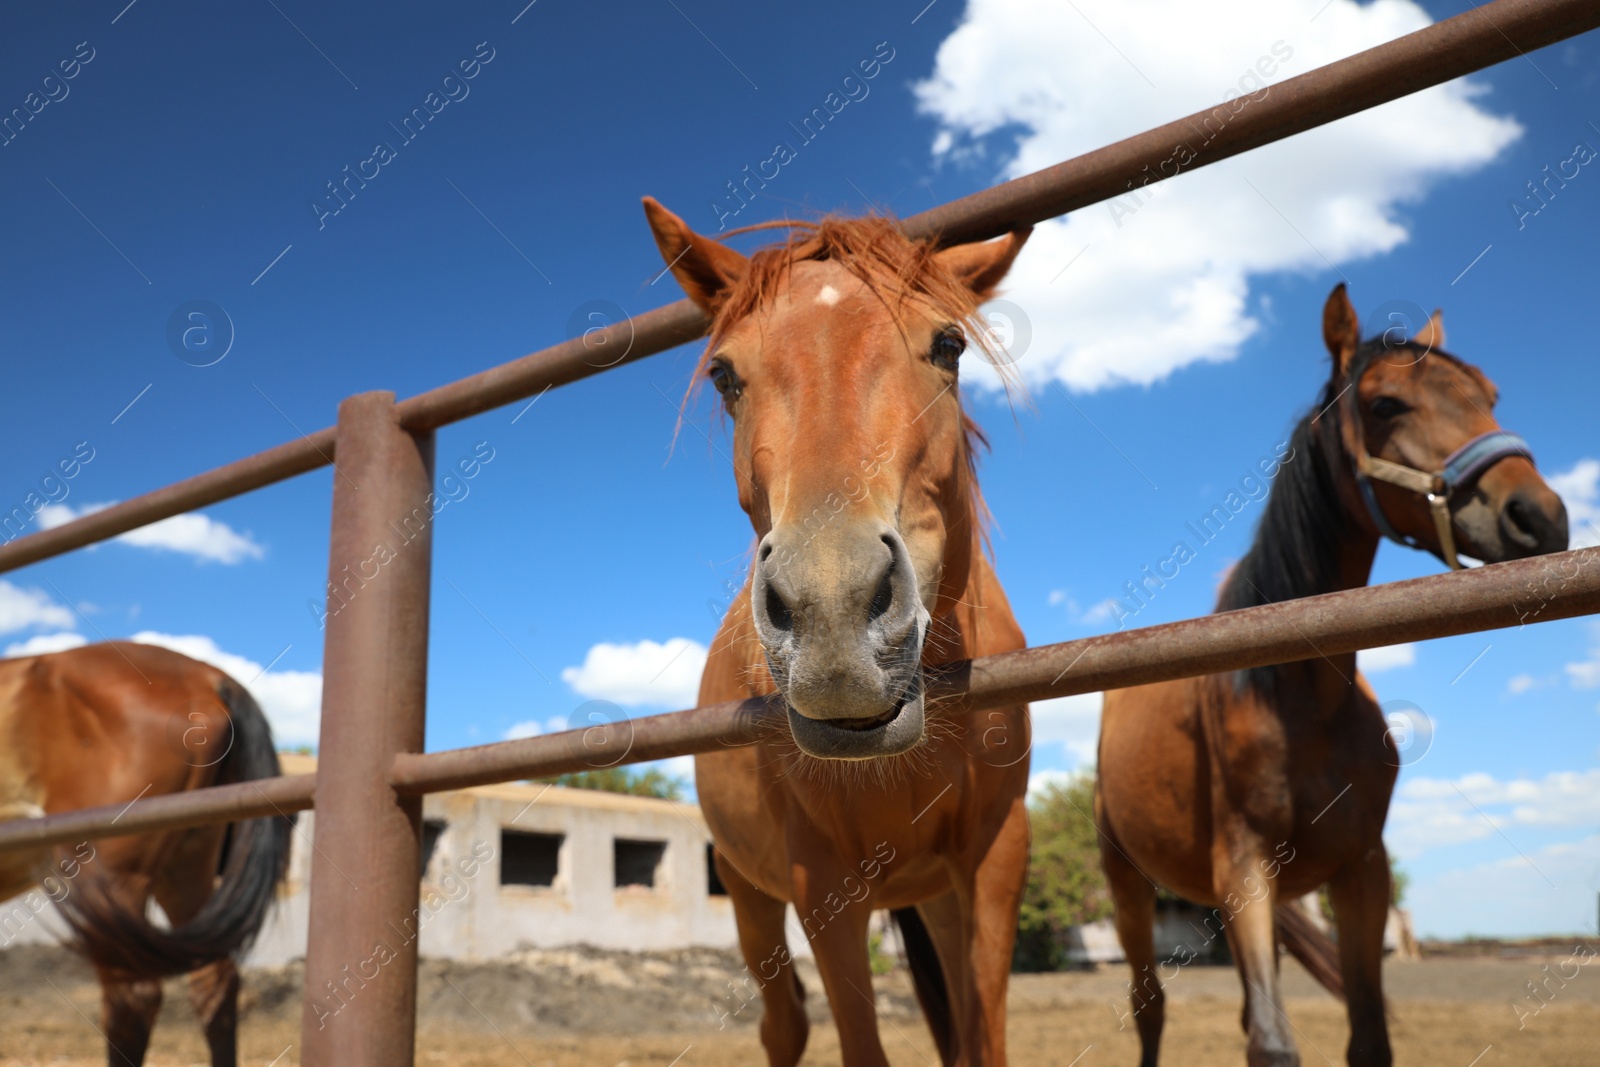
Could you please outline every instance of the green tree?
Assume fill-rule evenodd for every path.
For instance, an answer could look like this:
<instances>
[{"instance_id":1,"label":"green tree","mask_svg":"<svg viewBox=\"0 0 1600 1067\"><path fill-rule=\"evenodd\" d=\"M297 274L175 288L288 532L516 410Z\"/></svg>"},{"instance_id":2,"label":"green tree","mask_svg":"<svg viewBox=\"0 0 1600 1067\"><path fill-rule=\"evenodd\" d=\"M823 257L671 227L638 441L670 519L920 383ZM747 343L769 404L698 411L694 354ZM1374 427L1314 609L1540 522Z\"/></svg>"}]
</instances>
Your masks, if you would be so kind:
<instances>
[{"instance_id":1,"label":"green tree","mask_svg":"<svg viewBox=\"0 0 1600 1067\"><path fill-rule=\"evenodd\" d=\"M1053 783L1030 799L1029 814L1032 836L1029 871L1021 908L1013 968L1020 971L1058 970L1066 966L1063 937L1069 927L1109 917L1113 909L1100 862L1097 831L1093 821L1093 774L1080 774L1063 783Z\"/></svg>"},{"instance_id":2,"label":"green tree","mask_svg":"<svg viewBox=\"0 0 1600 1067\"><path fill-rule=\"evenodd\" d=\"M537 780L568 788L588 789L669 800L681 800L686 785L681 779L668 775L655 767L641 772L628 767L612 767L571 773Z\"/></svg>"},{"instance_id":3,"label":"green tree","mask_svg":"<svg viewBox=\"0 0 1600 1067\"><path fill-rule=\"evenodd\" d=\"M1409 873L1400 867L1392 853L1389 857L1391 873L1391 904L1397 908L1403 904L1404 896L1411 879Z\"/></svg>"}]
</instances>

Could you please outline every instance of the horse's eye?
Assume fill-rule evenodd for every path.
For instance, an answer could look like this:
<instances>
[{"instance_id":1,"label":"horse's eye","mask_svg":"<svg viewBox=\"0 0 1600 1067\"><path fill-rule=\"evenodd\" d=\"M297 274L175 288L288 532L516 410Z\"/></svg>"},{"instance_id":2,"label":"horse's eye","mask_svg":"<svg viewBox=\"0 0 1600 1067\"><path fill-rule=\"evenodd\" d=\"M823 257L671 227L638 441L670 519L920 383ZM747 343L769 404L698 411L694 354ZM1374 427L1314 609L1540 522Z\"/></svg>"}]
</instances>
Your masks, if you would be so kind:
<instances>
[{"instance_id":1,"label":"horse's eye","mask_svg":"<svg viewBox=\"0 0 1600 1067\"><path fill-rule=\"evenodd\" d=\"M948 326L934 334L928 358L937 366L953 372L957 370L959 358L966 346L966 341L960 332Z\"/></svg>"},{"instance_id":2,"label":"horse's eye","mask_svg":"<svg viewBox=\"0 0 1600 1067\"><path fill-rule=\"evenodd\" d=\"M720 362L712 362L707 369L707 376L725 401L731 401L737 397L741 390L739 380L730 367Z\"/></svg>"},{"instance_id":3,"label":"horse's eye","mask_svg":"<svg viewBox=\"0 0 1600 1067\"><path fill-rule=\"evenodd\" d=\"M1381 396L1372 402L1370 409L1375 417L1386 420L1394 419L1412 410L1410 406L1403 401L1389 396Z\"/></svg>"}]
</instances>

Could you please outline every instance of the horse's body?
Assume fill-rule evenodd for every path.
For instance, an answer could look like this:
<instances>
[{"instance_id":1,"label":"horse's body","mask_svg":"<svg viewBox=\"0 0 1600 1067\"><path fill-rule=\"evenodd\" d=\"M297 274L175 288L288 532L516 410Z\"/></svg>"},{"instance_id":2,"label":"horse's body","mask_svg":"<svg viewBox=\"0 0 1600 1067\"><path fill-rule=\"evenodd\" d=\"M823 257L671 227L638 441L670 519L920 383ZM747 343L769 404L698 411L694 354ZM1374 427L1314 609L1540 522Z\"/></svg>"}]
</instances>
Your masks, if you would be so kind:
<instances>
[{"instance_id":1,"label":"horse's body","mask_svg":"<svg viewBox=\"0 0 1600 1067\"><path fill-rule=\"evenodd\" d=\"M289 825L279 818L85 842L72 848L0 855L0 900L22 894L0 921L18 925L53 900L74 928L76 945L97 967L102 986L102 1026L112 1067L141 1065L161 999L160 976L191 972L190 997L205 1029L215 1067L234 1067L238 975L232 958L257 932L284 871ZM0 663L0 818L34 817L91 807L136 803L138 799L278 774L277 758L265 718L242 685L215 668L161 648L119 641ZM158 930L144 918L148 899L158 901L174 928Z\"/></svg>"},{"instance_id":2,"label":"horse's body","mask_svg":"<svg viewBox=\"0 0 1600 1067\"><path fill-rule=\"evenodd\" d=\"M1283 1067L1300 1063L1278 990L1274 910L1326 883L1336 916L1338 972L1349 1004L1351 1065L1388 1065L1391 1061L1381 988L1382 935L1391 901L1390 871L1381 835L1400 761L1389 724L1350 653L1270 667L1149 685L1106 693L1099 750L1096 814L1119 935L1133 972L1132 1007L1147 1067L1156 1064L1164 1010L1162 988L1193 955L1156 961L1151 937L1156 884L1217 910L1244 985L1249 1064ZM1252 547L1223 583L1219 611L1366 585L1382 531L1453 561L1455 543L1476 558L1493 561L1561 550L1568 543L1564 508L1511 437L1502 434L1491 415L1495 388L1479 371L1445 354L1438 316L1408 344L1360 343L1357 320L1341 285L1324 310L1324 333L1335 367L1323 397L1295 431ZM1459 481L1434 491L1449 506L1443 541L1426 502L1384 485L1363 489L1358 471L1404 482L1406 471L1446 471L1469 443L1477 460ZM1208 919L1204 941L1220 932Z\"/></svg>"},{"instance_id":3,"label":"horse's body","mask_svg":"<svg viewBox=\"0 0 1600 1067\"><path fill-rule=\"evenodd\" d=\"M920 998L945 1063L1004 1064L1005 995L1027 856L1027 714L1025 705L957 717L923 705L921 667L1022 648L1025 642L983 551L972 451L977 434L961 409L955 381L961 327L1004 274L1025 236L940 252L909 242L883 219L832 221L750 259L698 236L651 200L646 203L658 243L684 289L715 318L705 365L735 423L733 461L741 500L759 539L750 577L715 637L700 687L702 704L781 692L789 708L789 727L752 746L696 756L697 791L715 841L717 870L732 899L748 974L763 996L762 1040L771 1065L794 1065L804 1050L808 1026L784 927L785 903L794 903L801 927L789 932L811 942L849 1067L887 1064L877 1030L867 946L867 922L873 909L893 909L901 925Z\"/></svg>"}]
</instances>

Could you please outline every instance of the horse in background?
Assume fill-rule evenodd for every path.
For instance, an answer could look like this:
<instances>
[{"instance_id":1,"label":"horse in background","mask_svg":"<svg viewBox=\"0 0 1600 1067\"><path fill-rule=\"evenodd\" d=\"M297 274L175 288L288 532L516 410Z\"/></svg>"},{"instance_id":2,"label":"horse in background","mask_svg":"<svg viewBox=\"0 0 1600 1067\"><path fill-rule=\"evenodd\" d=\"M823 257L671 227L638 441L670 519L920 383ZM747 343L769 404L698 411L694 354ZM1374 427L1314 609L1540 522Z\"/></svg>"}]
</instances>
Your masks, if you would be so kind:
<instances>
[{"instance_id":1,"label":"horse in background","mask_svg":"<svg viewBox=\"0 0 1600 1067\"><path fill-rule=\"evenodd\" d=\"M1104 697L1095 810L1117 929L1132 971L1133 1008L1145 1067L1156 1065L1165 1007L1151 933L1157 885L1229 913L1221 924L1245 987L1243 1018L1250 1067L1289 1067L1300 1063L1278 987L1277 937L1326 985L1346 996L1351 1033L1348 1063L1384 1067L1392 1062L1381 985L1384 928L1391 901L1391 873L1381 834L1400 763L1389 726L1352 653L1112 691ZM1381 538L1428 550L1456 568L1458 550L1489 563L1564 550L1569 542L1564 504L1538 474L1523 439L1501 430L1492 414L1498 390L1480 370L1447 352L1440 314L1404 344L1385 336L1362 343L1357 316L1341 283L1326 302L1322 327L1333 370L1314 410L1297 424L1252 545L1221 586L1219 612L1365 586ZM1336 950L1290 903L1326 883L1339 935Z\"/></svg>"},{"instance_id":2,"label":"horse in background","mask_svg":"<svg viewBox=\"0 0 1600 1067\"><path fill-rule=\"evenodd\" d=\"M190 973L190 999L204 1029L214 1067L236 1067L238 976L235 959L258 934L286 870L290 825L286 818L271 818L83 842L75 847L0 854L0 900L35 889L18 906L37 913L47 898L56 904L72 931L72 944L95 966L102 989L101 1023L110 1067L141 1067L162 998L161 977ZM279 765L267 719L242 684L215 668L161 647L113 641L45 655L0 660L0 818L28 818L100 806L130 805L146 797L278 776ZM158 902L172 926L159 929L145 917L149 900Z\"/></svg>"},{"instance_id":3,"label":"horse in background","mask_svg":"<svg viewBox=\"0 0 1600 1067\"><path fill-rule=\"evenodd\" d=\"M796 226L786 242L747 257L696 232L650 198L645 208L661 254L689 297L714 319L698 374L714 385L733 424L732 460L739 499L758 538L751 573L713 640L698 696L702 705L781 692L788 722L758 744L695 756L698 795L714 839L716 869L733 902L744 960L763 997L761 1038L771 1066L790 1067L801 1059L809 1028L783 922L792 901L815 954L847 1067L886 1066L875 1014L867 938L871 911L890 908L900 925L918 995L944 1064L1005 1063L1005 999L1028 850L1026 705L958 715L924 702L923 667L1026 647L984 550L975 458L984 439L960 403L958 363L970 339L987 342L974 317L1006 273L1028 234L942 250L908 239L886 218L830 219Z\"/></svg>"}]
</instances>

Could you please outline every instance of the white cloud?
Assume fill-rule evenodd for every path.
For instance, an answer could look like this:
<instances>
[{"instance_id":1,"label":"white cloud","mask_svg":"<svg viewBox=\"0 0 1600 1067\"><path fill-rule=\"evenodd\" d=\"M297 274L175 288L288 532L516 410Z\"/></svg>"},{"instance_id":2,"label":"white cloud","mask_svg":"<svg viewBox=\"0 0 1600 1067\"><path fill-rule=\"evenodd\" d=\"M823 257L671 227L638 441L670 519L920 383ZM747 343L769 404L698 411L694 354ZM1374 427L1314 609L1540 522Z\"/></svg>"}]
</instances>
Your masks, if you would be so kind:
<instances>
[{"instance_id":1,"label":"white cloud","mask_svg":"<svg viewBox=\"0 0 1600 1067\"><path fill-rule=\"evenodd\" d=\"M1008 295L1031 319L1033 340L1017 366L1030 382L1056 379L1077 390L1156 381L1195 361L1227 361L1261 325L1248 309L1251 277L1281 271L1314 271L1387 252L1409 238L1400 205L1417 200L1439 178L1480 168L1522 132L1515 120L1486 113L1475 102L1479 89L1455 81L1302 134L1036 227L1007 284ZM1245 0L1200 4L1182 0L1089 0L1046 10L1030 0L970 0L962 24L941 44L932 77L915 87L922 109L941 123L934 153L950 160L982 161L1000 139L1016 136L999 169L1004 179L1025 174L1245 94L1426 26L1430 17L1412 0L1334 0L1318 15L1325 0ZM1316 323L1296 326L1296 336L1316 337Z\"/></svg>"},{"instance_id":2,"label":"white cloud","mask_svg":"<svg viewBox=\"0 0 1600 1067\"><path fill-rule=\"evenodd\" d=\"M1030 798L1043 794L1049 787L1056 786L1064 788L1072 784L1081 774L1077 771L1048 770L1035 772L1030 775L1027 789Z\"/></svg>"},{"instance_id":3,"label":"white cloud","mask_svg":"<svg viewBox=\"0 0 1600 1067\"><path fill-rule=\"evenodd\" d=\"M41 590L16 586L0 579L0 633L8 633L33 627L73 627L77 622L71 609L57 603Z\"/></svg>"},{"instance_id":4,"label":"white cloud","mask_svg":"<svg viewBox=\"0 0 1600 1067\"><path fill-rule=\"evenodd\" d=\"M515 723L506 729L502 736L502 740L516 740L539 736L546 733L560 733L570 728L566 717L557 716L546 719L543 723L536 720L527 720Z\"/></svg>"},{"instance_id":5,"label":"white cloud","mask_svg":"<svg viewBox=\"0 0 1600 1067\"><path fill-rule=\"evenodd\" d=\"M692 640L676 636L661 644L647 639L633 644L598 643L590 648L582 665L563 669L560 676L575 692L592 699L602 699L629 706L648 705L685 708L695 706L700 678L707 658L707 648Z\"/></svg>"},{"instance_id":6,"label":"white cloud","mask_svg":"<svg viewBox=\"0 0 1600 1067\"><path fill-rule=\"evenodd\" d=\"M118 536L115 540L137 547L183 553L201 560L231 564L247 559L262 559L266 549L247 534L238 533L226 524L198 513L187 513L170 517ZM38 515L42 529L49 529L109 507L111 503L97 503L75 509L67 504L46 505Z\"/></svg>"},{"instance_id":7,"label":"white cloud","mask_svg":"<svg viewBox=\"0 0 1600 1067\"><path fill-rule=\"evenodd\" d=\"M687 783L692 791L695 781L695 774L694 757L690 755L669 758L640 766L656 766L669 776L680 779Z\"/></svg>"},{"instance_id":8,"label":"white cloud","mask_svg":"<svg viewBox=\"0 0 1600 1067\"><path fill-rule=\"evenodd\" d=\"M1513 937L1594 932L1595 873L1600 867L1600 835L1549 845L1525 856L1511 855L1498 860L1416 879L1408 890L1405 905L1412 910L1418 933L1425 937L1461 937L1467 935Z\"/></svg>"},{"instance_id":9,"label":"white cloud","mask_svg":"<svg viewBox=\"0 0 1600 1067\"><path fill-rule=\"evenodd\" d=\"M1570 535L1569 547L1575 549L1600 545L1600 459L1586 458L1578 461L1571 470L1546 476L1546 481L1562 498L1567 509Z\"/></svg>"},{"instance_id":10,"label":"white cloud","mask_svg":"<svg viewBox=\"0 0 1600 1067\"><path fill-rule=\"evenodd\" d=\"M263 671L263 665L247 658L220 649L211 637L200 635L173 635L143 630L131 636L130 641L168 648L221 669L247 688L261 706L272 726L275 743L281 746L317 744L319 735L322 676L320 671Z\"/></svg>"},{"instance_id":11,"label":"white cloud","mask_svg":"<svg viewBox=\"0 0 1600 1067\"><path fill-rule=\"evenodd\" d=\"M1416 643L1404 643L1396 645L1360 650L1357 654L1357 667L1362 672L1372 674L1413 665L1416 660Z\"/></svg>"},{"instance_id":12,"label":"white cloud","mask_svg":"<svg viewBox=\"0 0 1600 1067\"><path fill-rule=\"evenodd\" d=\"M1062 607L1071 621L1078 624L1093 626L1112 618L1114 605L1118 602L1112 597L1094 603L1084 608L1067 590L1051 590L1047 596L1047 604L1052 607Z\"/></svg>"},{"instance_id":13,"label":"white cloud","mask_svg":"<svg viewBox=\"0 0 1600 1067\"><path fill-rule=\"evenodd\" d=\"M1096 758L1103 693L1096 692L1034 702L1031 706L1033 748L1037 752L1045 746L1060 745L1074 772L1094 765Z\"/></svg>"},{"instance_id":14,"label":"white cloud","mask_svg":"<svg viewBox=\"0 0 1600 1067\"><path fill-rule=\"evenodd\" d=\"M1589 628L1593 642L1587 660L1566 664L1564 669L1571 685L1577 689L1591 689L1600 688L1600 624L1590 624Z\"/></svg>"},{"instance_id":15,"label":"white cloud","mask_svg":"<svg viewBox=\"0 0 1600 1067\"><path fill-rule=\"evenodd\" d=\"M1600 767L1584 771L1553 772L1540 779L1501 780L1483 772L1472 773L1456 779L1412 778L1402 783L1391 806L1385 837L1394 853L1407 860L1430 849L1482 839L1520 827L1532 828L1591 827L1596 813L1600 808Z\"/></svg>"},{"instance_id":16,"label":"white cloud","mask_svg":"<svg viewBox=\"0 0 1600 1067\"><path fill-rule=\"evenodd\" d=\"M1542 687L1546 683L1530 674L1523 673L1514 676L1507 682L1507 689L1510 694L1517 695Z\"/></svg>"},{"instance_id":17,"label":"white cloud","mask_svg":"<svg viewBox=\"0 0 1600 1067\"><path fill-rule=\"evenodd\" d=\"M39 655L63 651L88 644L86 638L78 634L69 632L36 635L23 641L10 644L5 648L4 657L10 658Z\"/></svg>"},{"instance_id":18,"label":"white cloud","mask_svg":"<svg viewBox=\"0 0 1600 1067\"><path fill-rule=\"evenodd\" d=\"M1567 664L1565 668L1572 684L1575 688L1590 689L1600 687L1600 651L1596 651L1596 658L1580 662Z\"/></svg>"}]
</instances>

